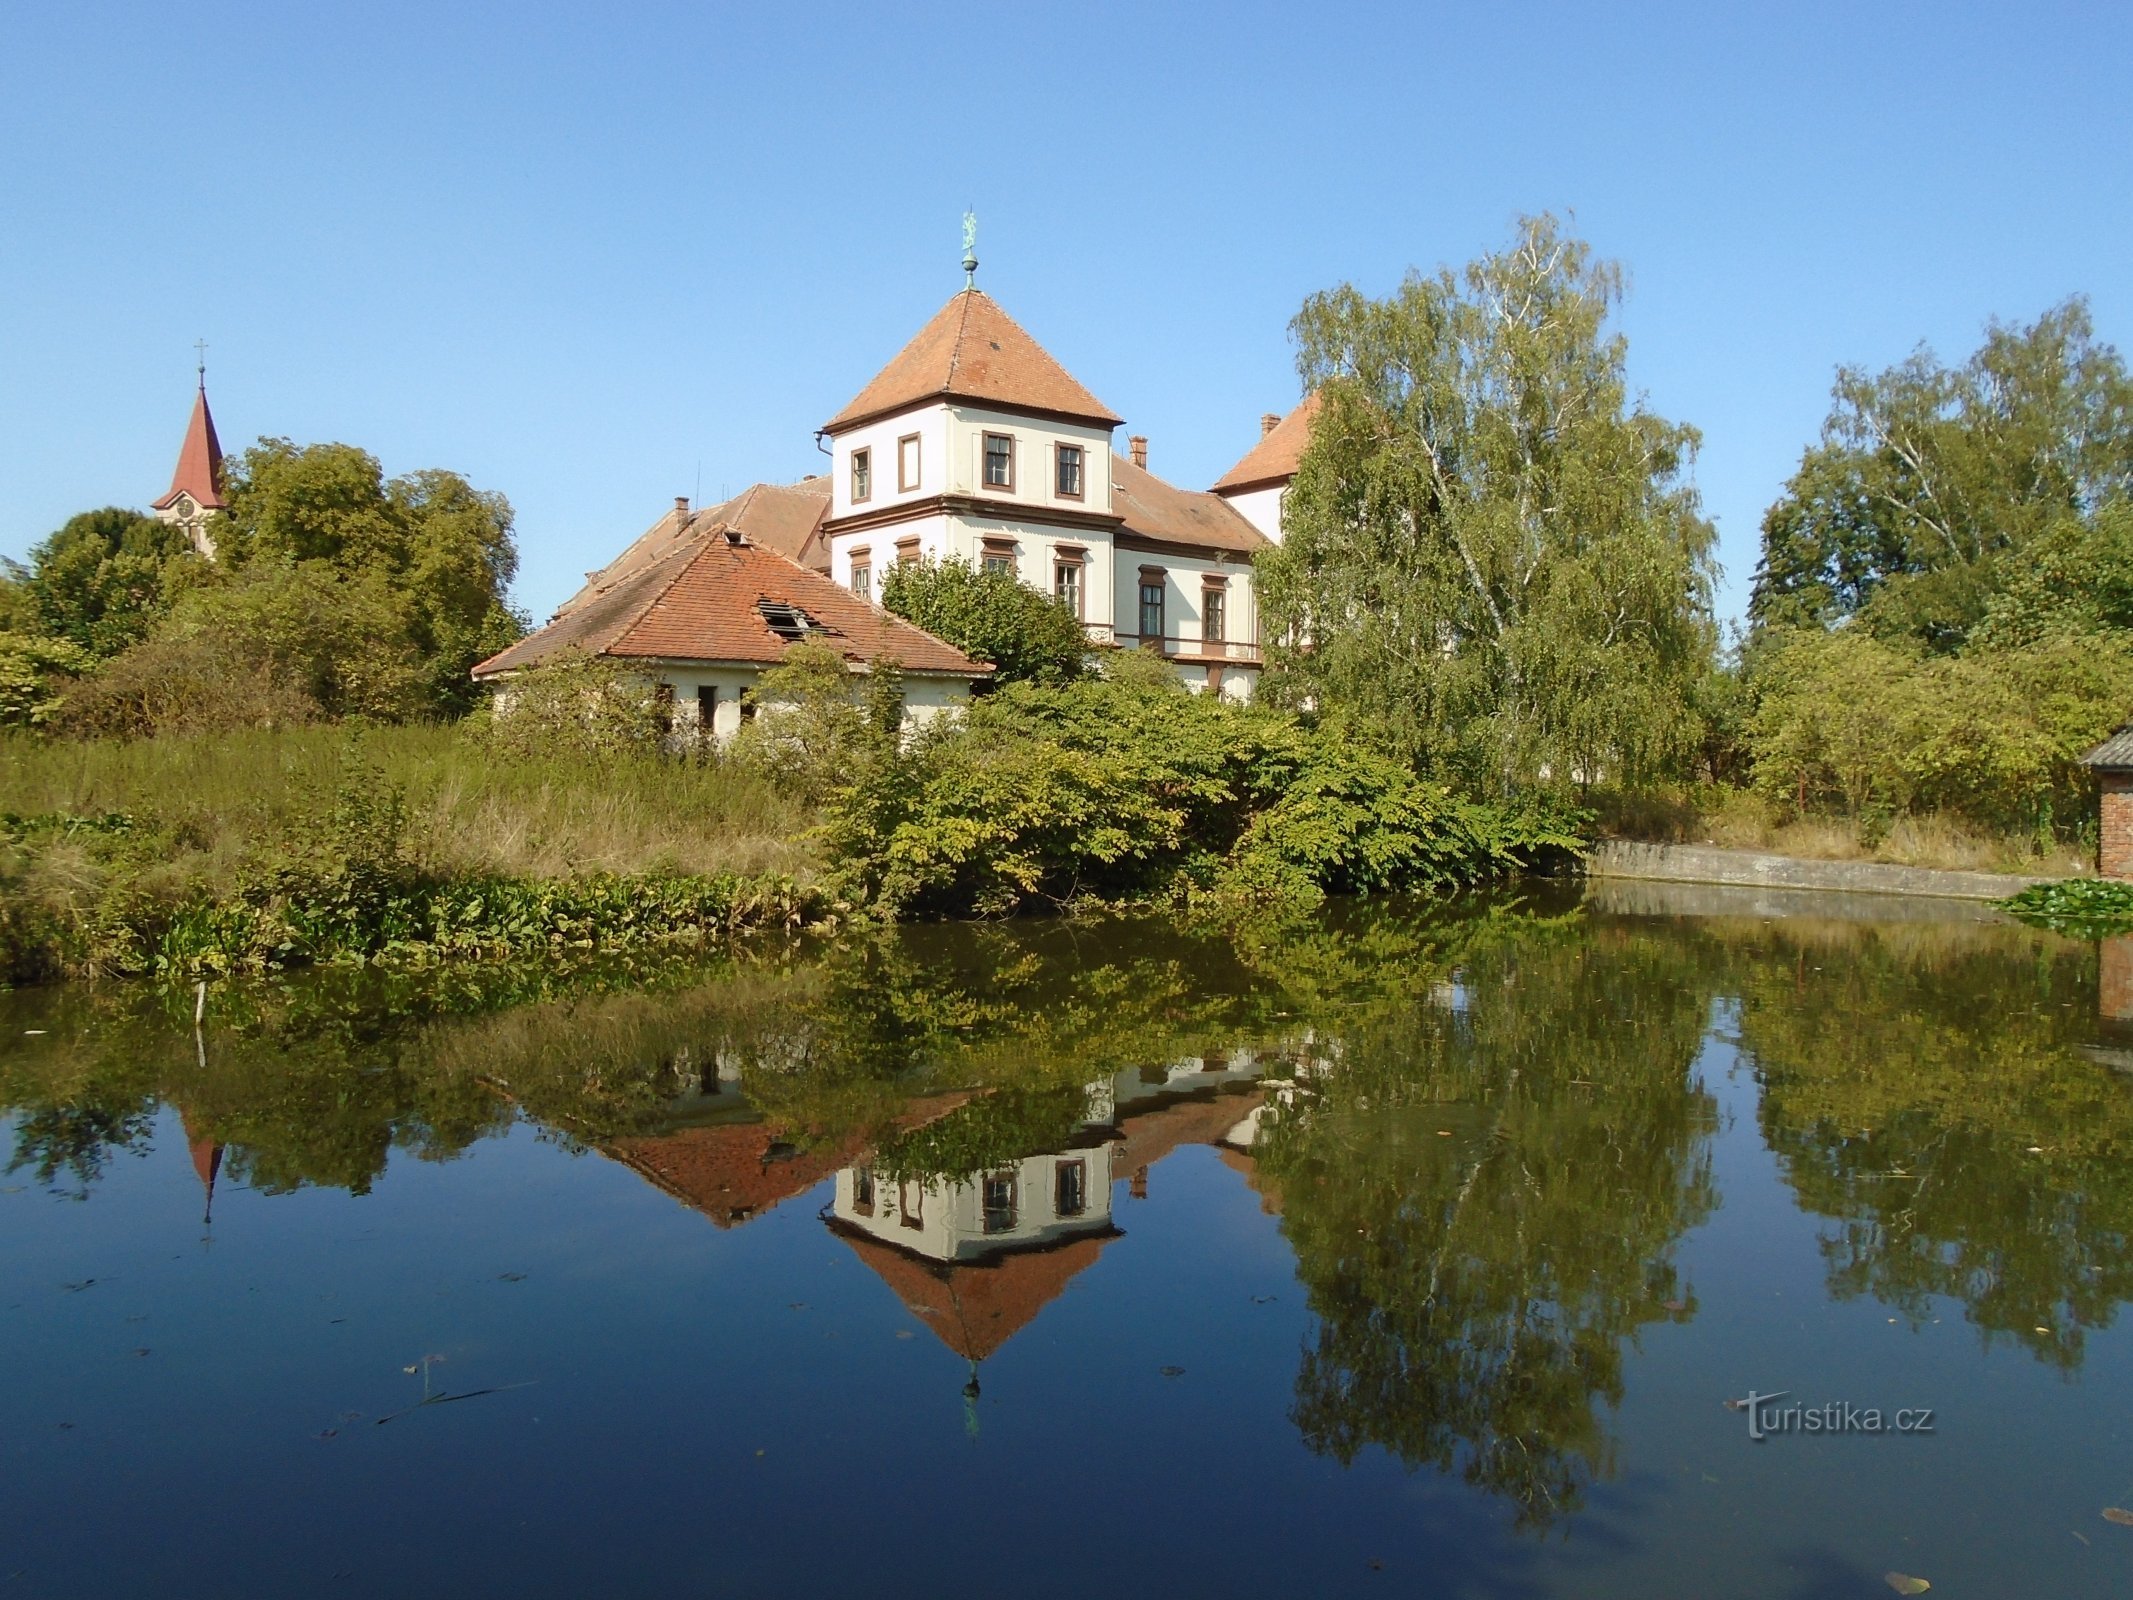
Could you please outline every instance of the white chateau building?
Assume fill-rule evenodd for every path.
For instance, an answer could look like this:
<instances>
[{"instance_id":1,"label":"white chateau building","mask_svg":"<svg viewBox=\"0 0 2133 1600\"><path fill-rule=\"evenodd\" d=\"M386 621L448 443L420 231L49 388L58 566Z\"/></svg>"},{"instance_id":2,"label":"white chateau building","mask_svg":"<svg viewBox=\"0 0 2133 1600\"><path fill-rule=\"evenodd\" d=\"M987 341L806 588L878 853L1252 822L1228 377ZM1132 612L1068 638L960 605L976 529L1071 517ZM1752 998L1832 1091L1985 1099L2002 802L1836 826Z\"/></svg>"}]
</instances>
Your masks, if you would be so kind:
<instances>
[{"instance_id":1,"label":"white chateau building","mask_svg":"<svg viewBox=\"0 0 2133 1600\"><path fill-rule=\"evenodd\" d=\"M1308 436L1312 403L1262 420L1261 439L1210 491L1179 489L1147 471L1146 438L1133 436L1123 456L1113 448L1120 420L974 283L975 260L965 260L973 278L820 431L832 469L790 485L758 484L718 506L695 511L682 499L534 633L474 671L498 685L513 672L572 648L638 663L672 700L677 721L722 736L737 725L744 689L801 638L832 642L859 669L893 653L905 668L914 711L953 703L989 671L875 607L883 570L895 563L950 559L1009 574L1060 599L1079 615L1093 647L1142 647L1162 654L1193 690L1249 699L1262 664L1253 559L1282 538L1282 501Z\"/></svg>"}]
</instances>

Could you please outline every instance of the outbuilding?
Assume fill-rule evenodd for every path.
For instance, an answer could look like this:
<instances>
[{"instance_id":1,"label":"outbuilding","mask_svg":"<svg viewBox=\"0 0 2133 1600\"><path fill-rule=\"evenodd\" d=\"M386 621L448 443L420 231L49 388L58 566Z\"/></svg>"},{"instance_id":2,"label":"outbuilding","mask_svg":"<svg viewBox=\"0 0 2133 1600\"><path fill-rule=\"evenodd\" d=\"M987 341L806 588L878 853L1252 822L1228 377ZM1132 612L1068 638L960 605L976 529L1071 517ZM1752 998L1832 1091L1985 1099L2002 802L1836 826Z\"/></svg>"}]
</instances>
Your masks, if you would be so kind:
<instances>
[{"instance_id":1,"label":"outbuilding","mask_svg":"<svg viewBox=\"0 0 2133 1600\"><path fill-rule=\"evenodd\" d=\"M2081 759L2098 775L2100 793L2098 869L2103 878L2133 879L2133 722L2123 726Z\"/></svg>"}]
</instances>

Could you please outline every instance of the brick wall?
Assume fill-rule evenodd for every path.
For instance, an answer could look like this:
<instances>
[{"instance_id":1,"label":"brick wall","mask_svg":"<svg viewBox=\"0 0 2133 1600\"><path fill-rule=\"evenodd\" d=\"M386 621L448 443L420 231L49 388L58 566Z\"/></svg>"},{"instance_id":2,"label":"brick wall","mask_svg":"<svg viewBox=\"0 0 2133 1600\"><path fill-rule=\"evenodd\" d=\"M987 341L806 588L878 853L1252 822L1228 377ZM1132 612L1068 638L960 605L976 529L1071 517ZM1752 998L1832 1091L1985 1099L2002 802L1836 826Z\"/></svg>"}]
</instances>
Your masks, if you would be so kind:
<instances>
[{"instance_id":1,"label":"brick wall","mask_svg":"<svg viewBox=\"0 0 2133 1600\"><path fill-rule=\"evenodd\" d=\"M2099 871L2108 878L2133 879L2133 773L2103 773L2099 837Z\"/></svg>"},{"instance_id":2,"label":"brick wall","mask_svg":"<svg viewBox=\"0 0 2133 1600\"><path fill-rule=\"evenodd\" d=\"M2133 1021L2133 936L2121 936L2100 940L2099 1011L2102 1018L2109 1021Z\"/></svg>"}]
</instances>

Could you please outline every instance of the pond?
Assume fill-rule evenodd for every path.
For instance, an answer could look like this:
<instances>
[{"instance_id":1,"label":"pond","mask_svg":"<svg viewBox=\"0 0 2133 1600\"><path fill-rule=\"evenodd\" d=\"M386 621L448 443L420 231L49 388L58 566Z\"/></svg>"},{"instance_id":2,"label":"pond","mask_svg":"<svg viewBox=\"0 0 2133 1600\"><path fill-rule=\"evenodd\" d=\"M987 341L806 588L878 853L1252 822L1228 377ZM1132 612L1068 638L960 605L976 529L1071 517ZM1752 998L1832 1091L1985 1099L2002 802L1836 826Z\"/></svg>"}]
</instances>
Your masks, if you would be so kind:
<instances>
[{"instance_id":1,"label":"pond","mask_svg":"<svg viewBox=\"0 0 2133 1600\"><path fill-rule=\"evenodd\" d=\"M193 996L139 987L0 995L0 1358L0 1595L1076 1595L1871 1596L1918 1577L1947 1595L2132 1594L2133 1424L2133 1025L2133 959L1953 905L1599 885L1453 906L1343 905L1312 921L1236 931L1150 919L915 930L675 965L387 977L356 972L210 990L196 1030Z\"/></svg>"}]
</instances>

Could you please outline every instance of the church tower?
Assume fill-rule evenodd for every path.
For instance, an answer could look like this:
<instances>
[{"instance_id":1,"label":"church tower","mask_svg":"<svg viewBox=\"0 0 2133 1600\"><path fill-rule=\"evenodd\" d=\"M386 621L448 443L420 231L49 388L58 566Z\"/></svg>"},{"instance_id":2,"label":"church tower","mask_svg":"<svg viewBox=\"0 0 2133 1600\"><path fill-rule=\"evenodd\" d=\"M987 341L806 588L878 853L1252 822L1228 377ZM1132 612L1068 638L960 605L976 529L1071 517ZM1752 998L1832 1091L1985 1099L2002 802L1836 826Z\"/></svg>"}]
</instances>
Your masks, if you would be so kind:
<instances>
[{"instance_id":1,"label":"church tower","mask_svg":"<svg viewBox=\"0 0 2133 1600\"><path fill-rule=\"evenodd\" d=\"M217 554L210 521L227 508L221 493L223 458L204 387L204 359L198 369L200 386L169 491L150 506L156 518L184 529L197 552L211 561Z\"/></svg>"}]
</instances>

